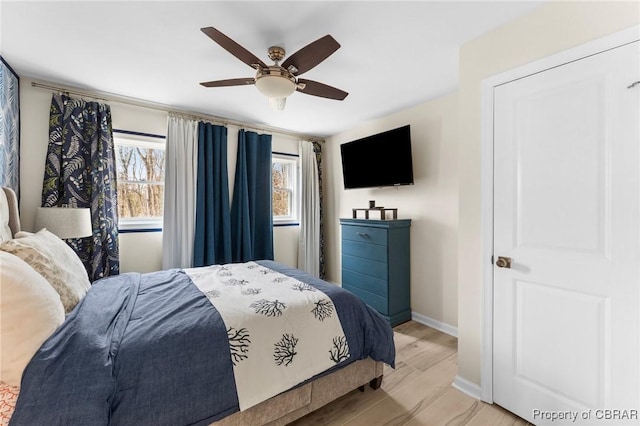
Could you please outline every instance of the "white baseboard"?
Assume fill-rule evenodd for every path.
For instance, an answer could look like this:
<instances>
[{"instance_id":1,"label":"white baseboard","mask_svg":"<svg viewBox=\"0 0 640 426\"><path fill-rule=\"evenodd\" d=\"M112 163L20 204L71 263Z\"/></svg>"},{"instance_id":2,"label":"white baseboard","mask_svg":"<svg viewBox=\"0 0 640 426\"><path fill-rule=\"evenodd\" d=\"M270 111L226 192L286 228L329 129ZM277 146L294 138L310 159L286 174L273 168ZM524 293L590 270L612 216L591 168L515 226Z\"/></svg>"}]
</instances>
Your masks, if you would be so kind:
<instances>
[{"instance_id":1,"label":"white baseboard","mask_svg":"<svg viewBox=\"0 0 640 426\"><path fill-rule=\"evenodd\" d=\"M418 313L412 312L411 316L412 320L413 320L424 325L426 325L444 333L457 338L458 336L458 332L457 327L453 326Z\"/></svg>"},{"instance_id":2,"label":"white baseboard","mask_svg":"<svg viewBox=\"0 0 640 426\"><path fill-rule=\"evenodd\" d=\"M463 378L458 375L457 374L452 385L455 388L471 397L476 399L481 400L481 387L478 385Z\"/></svg>"}]
</instances>

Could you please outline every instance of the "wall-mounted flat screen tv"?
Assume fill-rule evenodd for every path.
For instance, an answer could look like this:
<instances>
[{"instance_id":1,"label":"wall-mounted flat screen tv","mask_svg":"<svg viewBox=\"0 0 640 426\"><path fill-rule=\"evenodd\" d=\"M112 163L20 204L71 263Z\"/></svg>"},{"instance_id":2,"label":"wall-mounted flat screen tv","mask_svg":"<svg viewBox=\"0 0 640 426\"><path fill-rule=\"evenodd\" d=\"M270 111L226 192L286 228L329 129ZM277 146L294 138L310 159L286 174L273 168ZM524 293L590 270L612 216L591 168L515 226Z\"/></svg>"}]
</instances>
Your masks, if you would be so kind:
<instances>
[{"instance_id":1,"label":"wall-mounted flat screen tv","mask_svg":"<svg viewBox=\"0 0 640 426\"><path fill-rule=\"evenodd\" d=\"M343 177L345 189L410 185L414 183L413 176L410 125L402 127L349 142L341 145L341 150Z\"/></svg>"}]
</instances>

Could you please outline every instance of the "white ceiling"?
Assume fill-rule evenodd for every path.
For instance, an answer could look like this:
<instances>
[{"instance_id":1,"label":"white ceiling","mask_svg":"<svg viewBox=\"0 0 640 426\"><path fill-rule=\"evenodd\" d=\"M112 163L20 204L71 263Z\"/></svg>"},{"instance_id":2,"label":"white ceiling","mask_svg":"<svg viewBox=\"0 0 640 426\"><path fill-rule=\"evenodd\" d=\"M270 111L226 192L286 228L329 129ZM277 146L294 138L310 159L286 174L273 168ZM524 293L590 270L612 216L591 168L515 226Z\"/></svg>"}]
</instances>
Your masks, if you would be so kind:
<instances>
[{"instance_id":1,"label":"white ceiling","mask_svg":"<svg viewBox=\"0 0 640 426\"><path fill-rule=\"evenodd\" d=\"M458 50L462 44L539 6L541 2L455 2L235 2L147 1L137 2L73 1L16 2L0 0L0 53L21 77L39 79L83 89L110 93L168 105L179 110L265 125L316 136L328 136L348 129L362 122L432 99L456 89L458 80ZM290 96L283 112L272 111L266 99L253 87L204 88L197 83L205 81L254 76L254 71L208 38L199 28L216 27L268 64L267 47L274 45L283 46L289 55L326 34L331 34L343 47L303 77L346 90L350 95L342 102L296 93Z\"/></svg>"}]
</instances>

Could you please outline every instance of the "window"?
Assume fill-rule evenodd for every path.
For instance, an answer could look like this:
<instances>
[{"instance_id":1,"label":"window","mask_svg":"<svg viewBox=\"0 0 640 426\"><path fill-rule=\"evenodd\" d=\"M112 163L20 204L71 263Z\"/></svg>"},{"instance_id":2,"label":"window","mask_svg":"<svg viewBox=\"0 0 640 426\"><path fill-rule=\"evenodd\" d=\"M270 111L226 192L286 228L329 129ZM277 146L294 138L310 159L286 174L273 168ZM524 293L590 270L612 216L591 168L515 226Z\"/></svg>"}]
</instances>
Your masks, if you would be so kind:
<instances>
[{"instance_id":1,"label":"window","mask_svg":"<svg viewBox=\"0 0 640 426\"><path fill-rule=\"evenodd\" d=\"M162 227L165 166L165 137L161 136L114 130L114 141L116 149L119 230L141 230L158 229Z\"/></svg>"},{"instance_id":2,"label":"window","mask_svg":"<svg viewBox=\"0 0 640 426\"><path fill-rule=\"evenodd\" d=\"M278 225L293 224L298 224L299 199L298 182L298 157L295 155L287 154L273 153L272 158L272 183L273 189L272 194L273 216L274 224Z\"/></svg>"}]
</instances>

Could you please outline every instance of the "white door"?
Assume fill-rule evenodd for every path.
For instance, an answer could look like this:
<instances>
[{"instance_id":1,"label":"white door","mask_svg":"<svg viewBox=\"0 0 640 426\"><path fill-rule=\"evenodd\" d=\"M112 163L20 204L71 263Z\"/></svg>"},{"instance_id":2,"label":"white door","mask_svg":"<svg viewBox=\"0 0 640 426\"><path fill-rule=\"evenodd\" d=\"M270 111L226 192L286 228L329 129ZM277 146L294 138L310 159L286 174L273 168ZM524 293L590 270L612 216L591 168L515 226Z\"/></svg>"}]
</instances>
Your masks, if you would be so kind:
<instances>
[{"instance_id":1,"label":"white door","mask_svg":"<svg viewBox=\"0 0 640 426\"><path fill-rule=\"evenodd\" d=\"M494 324L493 385L495 402L535 424L585 424L638 425L640 405L640 315L640 225L640 121L640 85L627 88L640 79L639 43L635 42L498 86L494 91L494 255L512 258L511 268L494 265Z\"/></svg>"}]
</instances>

